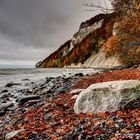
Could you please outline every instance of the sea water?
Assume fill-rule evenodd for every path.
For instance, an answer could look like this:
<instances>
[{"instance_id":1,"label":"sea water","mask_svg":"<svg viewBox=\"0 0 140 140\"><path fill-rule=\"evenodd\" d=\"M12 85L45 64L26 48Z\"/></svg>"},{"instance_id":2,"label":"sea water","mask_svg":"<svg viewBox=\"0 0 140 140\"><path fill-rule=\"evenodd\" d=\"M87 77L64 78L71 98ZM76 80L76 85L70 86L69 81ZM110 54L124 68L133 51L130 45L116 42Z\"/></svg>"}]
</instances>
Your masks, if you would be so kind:
<instances>
[{"instance_id":1,"label":"sea water","mask_svg":"<svg viewBox=\"0 0 140 140\"><path fill-rule=\"evenodd\" d=\"M77 73L89 74L97 72L97 70L91 69L72 69L56 68L47 68L43 69L27 68L24 69L23 67L22 69L18 68L14 68L6 69L8 68L4 69L5 68L1 69L0 70L0 88L5 86L8 83L12 83L10 82L17 83L24 83L26 81L27 84L27 81L24 79L26 79L31 82L35 82L45 79L45 77L54 77L66 75L67 76L73 75Z\"/></svg>"},{"instance_id":2,"label":"sea water","mask_svg":"<svg viewBox=\"0 0 140 140\"><path fill-rule=\"evenodd\" d=\"M84 75L88 74L92 74L97 72L97 70L91 69L73 69L55 68L37 69L28 68L24 69L14 68L7 69L8 68L4 69L0 69L0 100L2 100L2 98L3 94L9 95L9 93L11 94L9 98L9 99L15 103L15 98L19 97L24 95L22 91L26 91L26 90L30 91L31 89L31 92L33 88L38 87L42 84L45 83L46 77L55 77L62 76L69 77L76 74L77 73L83 73ZM14 86L7 87L6 85L10 83L14 84L12 85ZM3 93L6 89L9 92ZM12 98L10 98L11 96Z\"/></svg>"}]
</instances>

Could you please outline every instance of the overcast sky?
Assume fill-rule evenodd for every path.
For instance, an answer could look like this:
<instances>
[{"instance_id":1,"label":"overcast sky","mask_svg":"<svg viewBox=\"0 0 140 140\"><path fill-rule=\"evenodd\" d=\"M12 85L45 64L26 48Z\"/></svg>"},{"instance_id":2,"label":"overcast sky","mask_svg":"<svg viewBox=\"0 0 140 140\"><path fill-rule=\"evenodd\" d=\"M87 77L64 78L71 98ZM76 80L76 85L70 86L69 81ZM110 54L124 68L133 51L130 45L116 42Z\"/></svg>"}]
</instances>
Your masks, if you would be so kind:
<instances>
[{"instance_id":1,"label":"overcast sky","mask_svg":"<svg viewBox=\"0 0 140 140\"><path fill-rule=\"evenodd\" d=\"M82 3L87 1L85 0L0 0L0 67L9 66L14 65L12 66L19 67L20 65L25 66L29 66L33 67L37 62L43 59L58 48L65 42L72 37L72 36L78 29L81 22L86 20L92 17L98 13L96 12L86 12L85 10L86 8L82 6Z\"/></svg>"}]
</instances>

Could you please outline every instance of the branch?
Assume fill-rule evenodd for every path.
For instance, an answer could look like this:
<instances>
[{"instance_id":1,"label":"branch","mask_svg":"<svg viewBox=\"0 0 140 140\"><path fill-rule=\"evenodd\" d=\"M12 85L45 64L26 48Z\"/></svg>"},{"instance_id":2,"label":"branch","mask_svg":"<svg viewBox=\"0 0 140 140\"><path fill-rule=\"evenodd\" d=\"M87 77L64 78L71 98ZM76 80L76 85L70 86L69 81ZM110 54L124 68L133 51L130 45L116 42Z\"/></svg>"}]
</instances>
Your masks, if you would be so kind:
<instances>
[{"instance_id":1,"label":"branch","mask_svg":"<svg viewBox=\"0 0 140 140\"><path fill-rule=\"evenodd\" d=\"M93 9L89 9L84 11L95 11L99 10L105 12L110 12L114 11L114 9L110 9L106 7L99 5L101 4L97 5L93 4L94 3L86 4L88 3L83 3L82 5L89 8L90 7L91 8L95 8Z\"/></svg>"}]
</instances>

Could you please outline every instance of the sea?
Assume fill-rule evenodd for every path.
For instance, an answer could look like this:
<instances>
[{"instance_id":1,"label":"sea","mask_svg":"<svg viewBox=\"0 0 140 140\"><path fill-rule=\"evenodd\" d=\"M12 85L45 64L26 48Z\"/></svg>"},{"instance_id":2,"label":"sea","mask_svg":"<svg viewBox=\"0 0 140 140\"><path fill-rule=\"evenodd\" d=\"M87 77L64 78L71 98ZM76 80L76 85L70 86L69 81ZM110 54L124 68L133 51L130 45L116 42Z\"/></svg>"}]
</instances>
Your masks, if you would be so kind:
<instances>
[{"instance_id":1,"label":"sea","mask_svg":"<svg viewBox=\"0 0 140 140\"><path fill-rule=\"evenodd\" d=\"M84 75L89 74L93 74L99 71L100 70L90 69L75 69L57 68L45 68L41 69L31 68L0 68L0 102L3 101L3 98L5 95L9 97L9 100L15 104L16 104L16 99L19 97L24 96L26 90L27 91L33 91L31 90L37 87L41 87L38 85L42 85L44 83L45 83L47 77L55 77L62 76L69 77L76 74L77 73L83 73ZM15 85L8 87L7 84L11 84L11 83ZM4 92L5 90L6 92L6 93Z\"/></svg>"},{"instance_id":2,"label":"sea","mask_svg":"<svg viewBox=\"0 0 140 140\"><path fill-rule=\"evenodd\" d=\"M77 73L90 74L97 72L97 70L93 69L74 69L58 68L45 68L41 69L31 68L0 68L0 87L2 87L6 85L8 83L12 82L16 83L20 83L24 81L26 79L27 79L31 82L34 82L39 81L45 78L46 77L54 77L66 75L67 76L73 75Z\"/></svg>"}]
</instances>

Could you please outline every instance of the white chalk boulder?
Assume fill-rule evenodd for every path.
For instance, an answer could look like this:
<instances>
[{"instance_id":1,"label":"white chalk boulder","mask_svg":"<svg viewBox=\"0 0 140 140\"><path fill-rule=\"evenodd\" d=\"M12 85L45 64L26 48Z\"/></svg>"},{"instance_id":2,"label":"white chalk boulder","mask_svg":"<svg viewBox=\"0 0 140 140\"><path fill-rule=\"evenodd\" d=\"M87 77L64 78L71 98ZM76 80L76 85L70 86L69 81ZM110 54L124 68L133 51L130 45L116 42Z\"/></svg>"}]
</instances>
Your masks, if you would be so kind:
<instances>
[{"instance_id":1,"label":"white chalk boulder","mask_svg":"<svg viewBox=\"0 0 140 140\"><path fill-rule=\"evenodd\" d=\"M106 111L112 112L121 109L129 108L133 108L140 107L140 80L125 80L121 81L114 81L99 83L90 85L90 86L79 94L74 105L74 110L76 114L83 113L89 113L94 112L92 113L103 112L108 112Z\"/></svg>"}]
</instances>

